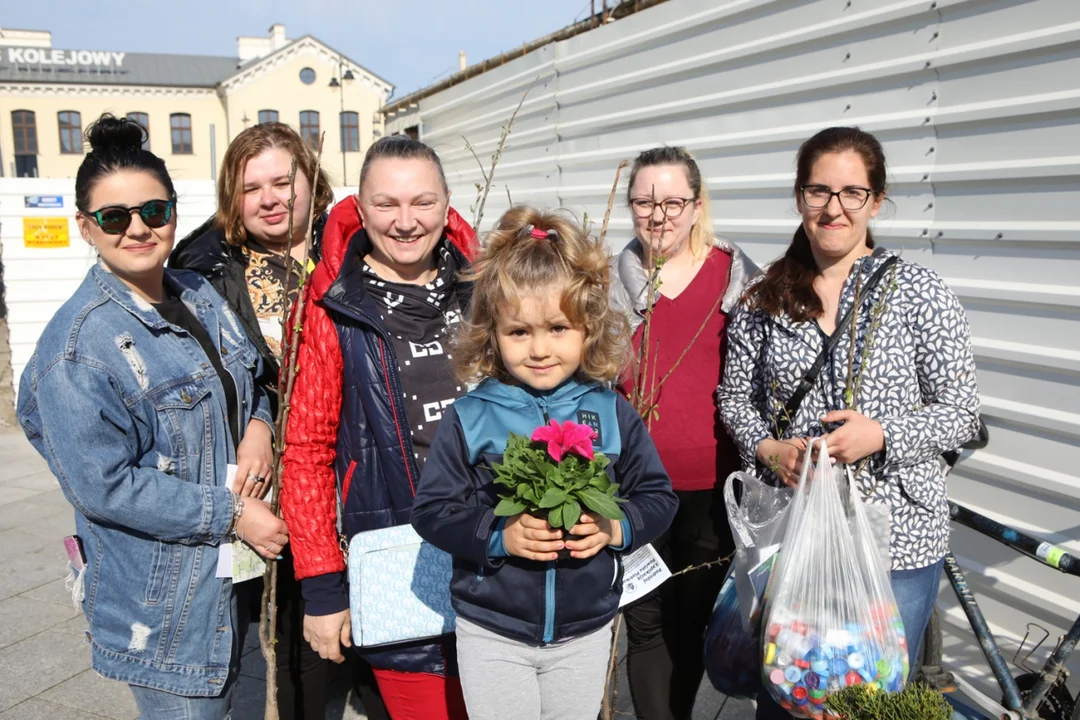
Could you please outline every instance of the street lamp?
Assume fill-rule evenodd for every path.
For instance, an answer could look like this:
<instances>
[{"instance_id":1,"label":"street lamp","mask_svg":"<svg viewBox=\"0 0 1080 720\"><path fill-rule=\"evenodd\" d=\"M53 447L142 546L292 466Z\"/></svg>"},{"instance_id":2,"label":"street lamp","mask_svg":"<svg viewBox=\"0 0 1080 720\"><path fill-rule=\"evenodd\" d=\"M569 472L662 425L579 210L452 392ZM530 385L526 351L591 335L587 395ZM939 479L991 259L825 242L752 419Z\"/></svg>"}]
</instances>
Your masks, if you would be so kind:
<instances>
[{"instance_id":1,"label":"street lamp","mask_svg":"<svg viewBox=\"0 0 1080 720\"><path fill-rule=\"evenodd\" d=\"M342 77L340 83L337 77L332 77L329 83L331 89L337 89L339 93L340 104L339 123L340 142L342 157L342 162L343 172L342 183L347 185L346 150L346 141L344 121L344 84L352 82L355 78L350 68L345 67L343 58L339 53L338 76Z\"/></svg>"}]
</instances>

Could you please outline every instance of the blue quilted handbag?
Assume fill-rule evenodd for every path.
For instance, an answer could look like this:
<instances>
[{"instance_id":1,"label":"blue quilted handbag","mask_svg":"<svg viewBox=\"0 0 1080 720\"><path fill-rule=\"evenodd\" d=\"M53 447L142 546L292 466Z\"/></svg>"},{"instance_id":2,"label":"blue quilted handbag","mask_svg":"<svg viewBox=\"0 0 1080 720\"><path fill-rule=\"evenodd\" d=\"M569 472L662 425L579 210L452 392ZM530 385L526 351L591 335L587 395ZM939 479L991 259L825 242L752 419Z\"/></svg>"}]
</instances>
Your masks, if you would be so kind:
<instances>
[{"instance_id":1,"label":"blue quilted handbag","mask_svg":"<svg viewBox=\"0 0 1080 720\"><path fill-rule=\"evenodd\" d=\"M389 528L363 532L354 536L349 544L348 567L352 636L354 646L369 647L426 639L454 632L456 615L452 608L449 588L452 572L452 559L450 555L424 541L409 524Z\"/></svg>"}]
</instances>

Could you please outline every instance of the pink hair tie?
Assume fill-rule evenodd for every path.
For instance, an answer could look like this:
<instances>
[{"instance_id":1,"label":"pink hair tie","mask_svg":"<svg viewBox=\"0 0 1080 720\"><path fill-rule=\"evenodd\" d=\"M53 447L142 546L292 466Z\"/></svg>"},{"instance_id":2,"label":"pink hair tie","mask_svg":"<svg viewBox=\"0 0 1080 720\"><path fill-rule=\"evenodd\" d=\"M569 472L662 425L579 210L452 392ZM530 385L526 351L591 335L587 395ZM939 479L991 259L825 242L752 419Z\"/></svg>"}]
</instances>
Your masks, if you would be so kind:
<instances>
[{"instance_id":1,"label":"pink hair tie","mask_svg":"<svg viewBox=\"0 0 1080 720\"><path fill-rule=\"evenodd\" d=\"M554 229L544 230L535 227L531 225L527 225L522 229L528 232L533 239L540 240L546 239L554 243L558 238L556 231Z\"/></svg>"}]
</instances>

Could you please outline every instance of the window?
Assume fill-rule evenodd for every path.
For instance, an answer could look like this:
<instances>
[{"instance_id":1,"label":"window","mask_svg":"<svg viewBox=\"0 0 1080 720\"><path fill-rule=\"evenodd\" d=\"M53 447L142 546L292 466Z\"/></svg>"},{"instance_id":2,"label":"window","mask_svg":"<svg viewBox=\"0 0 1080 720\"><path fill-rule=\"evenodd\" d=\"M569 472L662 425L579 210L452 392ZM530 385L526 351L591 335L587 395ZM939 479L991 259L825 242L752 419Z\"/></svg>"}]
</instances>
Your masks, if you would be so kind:
<instances>
[{"instance_id":1,"label":"window","mask_svg":"<svg viewBox=\"0 0 1080 720\"><path fill-rule=\"evenodd\" d=\"M34 111L24 110L17 110L12 112L12 121L14 136L14 154L19 155L36 155L38 151L36 132L36 120Z\"/></svg>"},{"instance_id":2,"label":"window","mask_svg":"<svg viewBox=\"0 0 1080 720\"><path fill-rule=\"evenodd\" d=\"M144 132L144 137L142 145L142 149L146 150L150 150L149 135L149 129L148 114L141 112L129 112L126 117L130 120L141 126Z\"/></svg>"},{"instance_id":3,"label":"window","mask_svg":"<svg viewBox=\"0 0 1080 720\"><path fill-rule=\"evenodd\" d=\"M38 147L36 133L36 117L34 111L24 110L17 110L12 112L12 121L14 140L15 172L16 177L34 177L38 176L37 159Z\"/></svg>"},{"instance_id":4,"label":"window","mask_svg":"<svg viewBox=\"0 0 1080 720\"><path fill-rule=\"evenodd\" d=\"M79 112L71 111L63 111L58 113L60 141L60 150L62 154L82 154L82 141L81 116Z\"/></svg>"},{"instance_id":5,"label":"window","mask_svg":"<svg viewBox=\"0 0 1080 720\"><path fill-rule=\"evenodd\" d=\"M341 147L343 152L359 152L359 131L358 114L354 112L342 112L340 116Z\"/></svg>"},{"instance_id":6,"label":"window","mask_svg":"<svg viewBox=\"0 0 1080 720\"><path fill-rule=\"evenodd\" d=\"M176 155L185 154L193 154L192 134L191 125L191 115L184 113L175 113L170 115L171 140L172 144L172 154Z\"/></svg>"},{"instance_id":7,"label":"window","mask_svg":"<svg viewBox=\"0 0 1080 720\"><path fill-rule=\"evenodd\" d=\"M309 67L305 67L300 71L299 75L300 81L306 85L312 85L316 79L315 71Z\"/></svg>"},{"instance_id":8,"label":"window","mask_svg":"<svg viewBox=\"0 0 1080 720\"><path fill-rule=\"evenodd\" d=\"M316 111L301 111L300 116L300 136L314 148L318 148L320 131L319 126L319 113Z\"/></svg>"},{"instance_id":9,"label":"window","mask_svg":"<svg viewBox=\"0 0 1080 720\"><path fill-rule=\"evenodd\" d=\"M279 115L277 110L260 110L258 113L258 124L271 123L279 122Z\"/></svg>"}]
</instances>

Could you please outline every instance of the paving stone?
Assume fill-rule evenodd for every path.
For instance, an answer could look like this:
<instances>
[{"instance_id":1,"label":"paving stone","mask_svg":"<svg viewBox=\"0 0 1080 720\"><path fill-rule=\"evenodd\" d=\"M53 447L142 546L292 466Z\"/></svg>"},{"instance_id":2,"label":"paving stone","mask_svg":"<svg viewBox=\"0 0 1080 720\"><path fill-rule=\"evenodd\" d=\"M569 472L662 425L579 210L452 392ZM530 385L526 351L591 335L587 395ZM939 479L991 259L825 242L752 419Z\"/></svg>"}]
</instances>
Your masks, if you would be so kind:
<instances>
[{"instance_id":1,"label":"paving stone","mask_svg":"<svg viewBox=\"0 0 1080 720\"><path fill-rule=\"evenodd\" d=\"M66 608L49 603L45 603L28 598L17 596L0 601L0 649L9 646L73 618L76 613L70 605Z\"/></svg>"},{"instance_id":2,"label":"paving stone","mask_svg":"<svg viewBox=\"0 0 1080 720\"><path fill-rule=\"evenodd\" d=\"M81 639L85 639L88 628L88 623L84 615L80 612L69 620L53 626L49 628L49 632L57 632L76 636Z\"/></svg>"},{"instance_id":3,"label":"paving stone","mask_svg":"<svg viewBox=\"0 0 1080 720\"><path fill-rule=\"evenodd\" d=\"M260 649L256 647L242 655L240 669L240 674L246 677L261 680L265 680L266 664Z\"/></svg>"},{"instance_id":4,"label":"paving stone","mask_svg":"<svg viewBox=\"0 0 1080 720\"><path fill-rule=\"evenodd\" d=\"M29 527L42 518L53 515L65 510L71 512L71 507L61 490L58 489L37 494L27 499L0 505L0 531L18 527Z\"/></svg>"},{"instance_id":5,"label":"paving stone","mask_svg":"<svg viewBox=\"0 0 1080 720\"><path fill-rule=\"evenodd\" d=\"M65 503L65 507L59 511L36 519L32 522L14 529L42 538L62 548L62 538L76 533L74 511L71 506Z\"/></svg>"},{"instance_id":6,"label":"paving stone","mask_svg":"<svg viewBox=\"0 0 1080 720\"><path fill-rule=\"evenodd\" d=\"M3 550L4 556L9 557L34 553L45 547L50 543L49 539L40 536L29 532L24 528L14 528L0 532L0 546Z\"/></svg>"},{"instance_id":7,"label":"paving stone","mask_svg":"<svg viewBox=\"0 0 1080 720\"><path fill-rule=\"evenodd\" d=\"M83 711L79 711L52 703L37 699L30 699L1 713L0 720L101 720L104 716L96 715Z\"/></svg>"},{"instance_id":8,"label":"paving stone","mask_svg":"<svg viewBox=\"0 0 1080 720\"><path fill-rule=\"evenodd\" d=\"M66 555L59 540L54 545L45 547L35 552L19 555L9 556L5 554L0 559L0 600L35 589L58 580L63 590L63 579L68 572ZM39 598L56 602L50 598ZM70 606L70 594L67 601Z\"/></svg>"},{"instance_id":9,"label":"paving stone","mask_svg":"<svg viewBox=\"0 0 1080 720\"><path fill-rule=\"evenodd\" d=\"M0 480L0 493L7 487L30 489L41 492L59 489L59 483L48 469L39 469L27 468L27 472L19 474L14 474L5 469Z\"/></svg>"},{"instance_id":10,"label":"paving stone","mask_svg":"<svg viewBox=\"0 0 1080 720\"><path fill-rule=\"evenodd\" d=\"M0 711L5 710L34 696L87 670L91 663L89 648L77 636L48 632L43 632L0 650L0 677L3 681L0 685ZM51 717L67 717L63 712Z\"/></svg>"},{"instance_id":11,"label":"paving stone","mask_svg":"<svg viewBox=\"0 0 1080 720\"><path fill-rule=\"evenodd\" d=\"M138 716L138 709L131 691L125 683L107 679L97 675L92 669L83 672L41 693L38 698L70 709L87 711L103 717L111 718L115 720L130 720Z\"/></svg>"},{"instance_id":12,"label":"paving stone","mask_svg":"<svg viewBox=\"0 0 1080 720\"><path fill-rule=\"evenodd\" d=\"M233 711L232 716L233 720L263 720L265 708L265 681L260 679L252 678L241 675L237 681L233 696Z\"/></svg>"},{"instance_id":13,"label":"paving stone","mask_svg":"<svg viewBox=\"0 0 1080 720\"><path fill-rule=\"evenodd\" d=\"M12 486L6 483L0 483L0 506L7 505L31 498L42 493L42 489L29 489Z\"/></svg>"}]
</instances>

